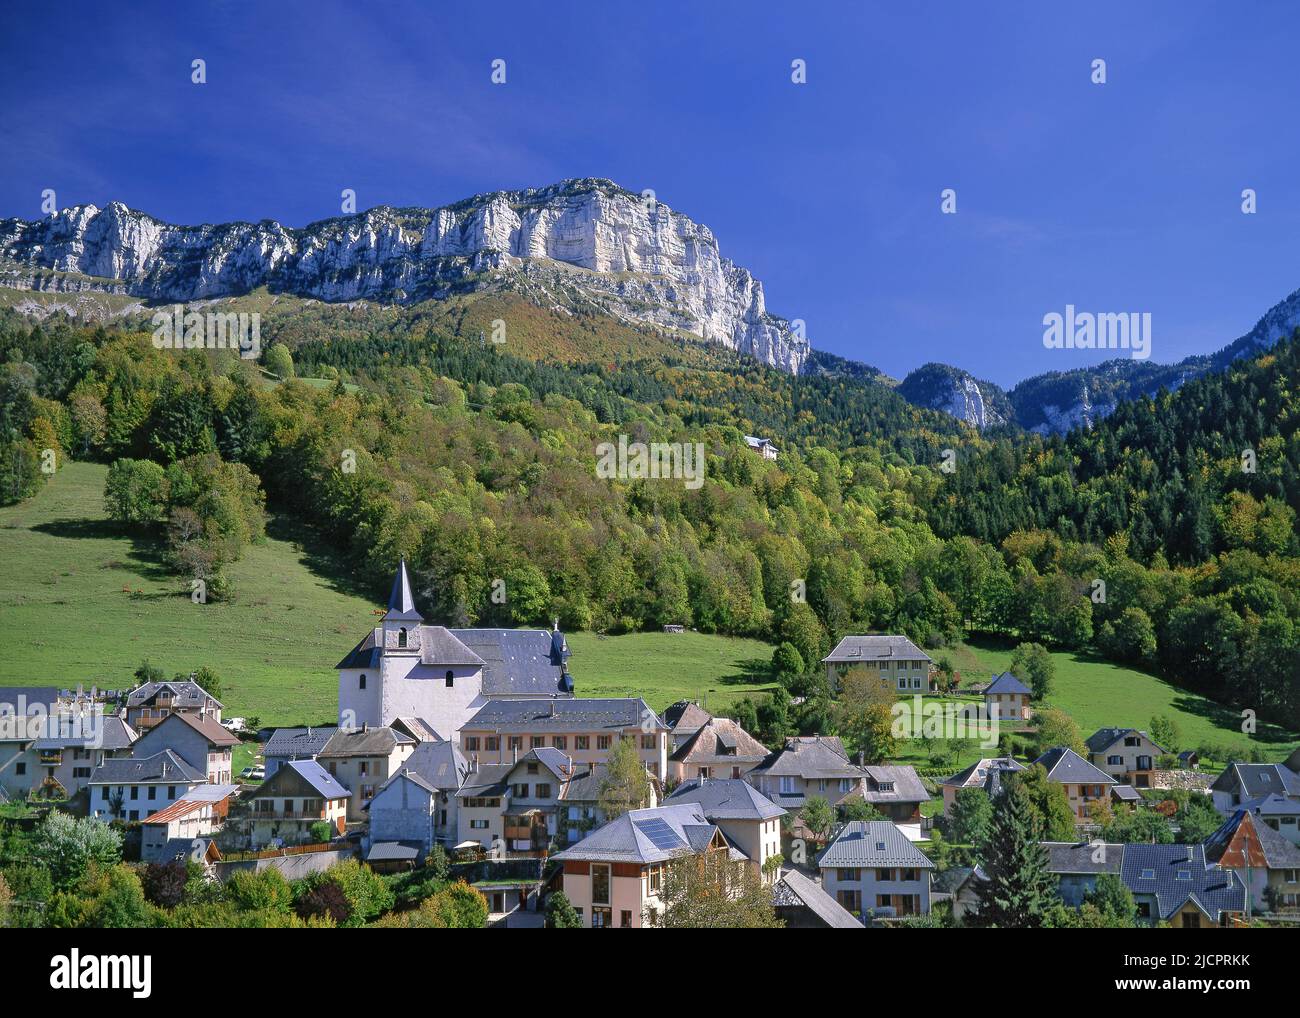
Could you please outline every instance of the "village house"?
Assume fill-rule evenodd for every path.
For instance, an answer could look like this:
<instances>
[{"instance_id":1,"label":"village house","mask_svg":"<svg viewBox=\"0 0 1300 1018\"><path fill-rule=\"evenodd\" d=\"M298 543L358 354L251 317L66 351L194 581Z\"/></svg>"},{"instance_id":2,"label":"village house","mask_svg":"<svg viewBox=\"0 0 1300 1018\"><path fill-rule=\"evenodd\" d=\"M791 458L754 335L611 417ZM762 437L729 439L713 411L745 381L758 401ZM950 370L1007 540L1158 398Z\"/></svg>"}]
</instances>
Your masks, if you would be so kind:
<instances>
[{"instance_id":1,"label":"village house","mask_svg":"<svg viewBox=\"0 0 1300 1018\"><path fill-rule=\"evenodd\" d=\"M1211 783L1210 790L1216 809L1225 814L1230 814L1245 802L1276 794L1300 803L1300 776L1286 764L1266 764L1232 763Z\"/></svg>"},{"instance_id":2,"label":"village house","mask_svg":"<svg viewBox=\"0 0 1300 1018\"><path fill-rule=\"evenodd\" d=\"M669 753L674 752L691 739L713 717L695 702L682 700L670 705L661 715L670 732L669 737Z\"/></svg>"},{"instance_id":3,"label":"village house","mask_svg":"<svg viewBox=\"0 0 1300 1018\"><path fill-rule=\"evenodd\" d=\"M771 883L776 879L781 858L781 819L787 812L745 781L737 779L699 778L683 783L666 798L665 805L692 803L698 806L709 822L718 825L732 845L746 855L755 875L765 883Z\"/></svg>"},{"instance_id":4,"label":"village house","mask_svg":"<svg viewBox=\"0 0 1300 1018\"><path fill-rule=\"evenodd\" d=\"M673 752L668 761L668 780L681 781L696 778L739 778L763 762L770 755L770 750L747 732L736 721L726 718L711 718Z\"/></svg>"},{"instance_id":5,"label":"village house","mask_svg":"<svg viewBox=\"0 0 1300 1018\"><path fill-rule=\"evenodd\" d=\"M505 781L508 788L508 800L504 807L503 836L507 853L537 853L547 851L560 831L560 800L568 783L575 774L575 766L571 758L557 749L543 747L528 751L506 774Z\"/></svg>"},{"instance_id":6,"label":"village house","mask_svg":"<svg viewBox=\"0 0 1300 1018\"><path fill-rule=\"evenodd\" d=\"M287 762L247 797L250 843L255 850L277 843L288 845L315 841L318 837L311 829L322 821L328 826L331 836L345 831L348 799L353 795L316 761L297 760Z\"/></svg>"},{"instance_id":7,"label":"village house","mask_svg":"<svg viewBox=\"0 0 1300 1018\"><path fill-rule=\"evenodd\" d=\"M906 637L899 635L867 635L863 636L845 636L822 662L825 666L828 680L832 688L839 688L842 681L851 671L862 671L879 678L891 689L901 692L931 691L935 688L932 676L933 661Z\"/></svg>"},{"instance_id":8,"label":"village house","mask_svg":"<svg viewBox=\"0 0 1300 1018\"><path fill-rule=\"evenodd\" d=\"M411 736L387 727L374 728L365 727L354 730L338 729L316 756L316 761L345 788L352 792L347 804L347 821L358 824L366 818L365 808L381 785L410 757L417 744Z\"/></svg>"},{"instance_id":9,"label":"village house","mask_svg":"<svg viewBox=\"0 0 1300 1018\"><path fill-rule=\"evenodd\" d=\"M128 694L125 707L127 724L141 734L174 713L179 713L208 716L220 723L223 705L194 682L186 680L144 683Z\"/></svg>"},{"instance_id":10,"label":"village house","mask_svg":"<svg viewBox=\"0 0 1300 1018\"><path fill-rule=\"evenodd\" d=\"M1294 911L1300 908L1300 849L1248 810L1239 809L1206 840L1203 847L1207 863L1236 872L1249 893L1251 910L1258 912Z\"/></svg>"},{"instance_id":11,"label":"village house","mask_svg":"<svg viewBox=\"0 0 1300 1018\"><path fill-rule=\"evenodd\" d=\"M199 786L209 783L207 774L192 766L169 748L146 757L138 756L108 758L93 772L88 784L90 791L89 814L101 820L123 819L130 821L144 820L167 808Z\"/></svg>"},{"instance_id":12,"label":"village house","mask_svg":"<svg viewBox=\"0 0 1300 1018\"><path fill-rule=\"evenodd\" d=\"M1064 904L1077 909L1082 905L1086 896L1095 889L1098 878L1104 874L1121 875L1125 844L1095 841L1091 842L1041 842L1047 854L1048 870L1056 879L1058 892Z\"/></svg>"},{"instance_id":13,"label":"village house","mask_svg":"<svg viewBox=\"0 0 1300 1018\"><path fill-rule=\"evenodd\" d=\"M979 885L988 878L980 866L951 866L944 871L933 875L931 889L931 907L943 901L949 902L952 918L960 923L969 916L977 914L979 906Z\"/></svg>"},{"instance_id":14,"label":"village house","mask_svg":"<svg viewBox=\"0 0 1300 1018\"><path fill-rule=\"evenodd\" d=\"M532 749L551 748L571 758L575 764L593 764L605 762L616 739L631 738L647 771L661 779L667 774L668 725L639 697L628 698L562 698L539 700L493 700L484 705L460 730L460 745L467 757L487 763L507 764Z\"/></svg>"},{"instance_id":15,"label":"village house","mask_svg":"<svg viewBox=\"0 0 1300 1018\"><path fill-rule=\"evenodd\" d=\"M264 777L269 779L282 764L291 760L314 760L329 740L339 729L335 726L282 728L274 731L263 747Z\"/></svg>"},{"instance_id":16,"label":"village house","mask_svg":"<svg viewBox=\"0 0 1300 1018\"><path fill-rule=\"evenodd\" d=\"M809 928L842 928L863 929L863 923L834 900L822 886L797 870L792 869L783 872L773 887L774 908L777 918L783 922L788 929Z\"/></svg>"},{"instance_id":17,"label":"village house","mask_svg":"<svg viewBox=\"0 0 1300 1018\"><path fill-rule=\"evenodd\" d=\"M1101 728L1087 739L1088 761L1120 782L1138 789L1151 787L1158 758L1168 752L1154 742L1144 731L1128 728Z\"/></svg>"},{"instance_id":18,"label":"village house","mask_svg":"<svg viewBox=\"0 0 1300 1018\"><path fill-rule=\"evenodd\" d=\"M456 795L457 848L477 847L503 855L505 831L504 815L509 803L510 789L507 779L516 764L471 764L471 770Z\"/></svg>"},{"instance_id":19,"label":"village house","mask_svg":"<svg viewBox=\"0 0 1300 1018\"><path fill-rule=\"evenodd\" d=\"M162 718L142 733L132 748L133 755L148 756L166 749L172 750L193 767L206 775L206 780L213 784L230 784L232 775L233 747L239 744L239 739L228 731L212 716L201 711L184 711Z\"/></svg>"},{"instance_id":20,"label":"village house","mask_svg":"<svg viewBox=\"0 0 1300 1018\"><path fill-rule=\"evenodd\" d=\"M1008 671L993 677L983 693L985 709L989 718L1008 719L1016 721L1028 720L1031 716L1032 690Z\"/></svg>"},{"instance_id":21,"label":"village house","mask_svg":"<svg viewBox=\"0 0 1300 1018\"><path fill-rule=\"evenodd\" d=\"M464 725L486 704L497 699L533 699L572 698L574 687L567 666L569 651L564 635L557 630L453 629L425 624L415 605L408 568L404 559L399 565L381 625L371 630L337 666L339 677L339 726L345 728L390 726L399 719L414 718L431 731L454 741Z\"/></svg>"},{"instance_id":22,"label":"village house","mask_svg":"<svg viewBox=\"0 0 1300 1018\"><path fill-rule=\"evenodd\" d=\"M435 844L450 850L457 839L457 793L469 775L470 765L455 743L427 741L419 744L391 778L383 784L368 804L369 824L367 842L372 854L377 846L401 845L414 850L413 861L423 861ZM383 847L378 854L382 855L389 850Z\"/></svg>"},{"instance_id":23,"label":"village house","mask_svg":"<svg viewBox=\"0 0 1300 1018\"><path fill-rule=\"evenodd\" d=\"M204 788L214 788L208 784L178 800L169 807L154 814L141 823L141 861L147 863L162 863L193 858L197 861L208 862L220 858L212 837L226 817L228 800L236 791L235 786L224 786L219 797L201 795Z\"/></svg>"},{"instance_id":24,"label":"village house","mask_svg":"<svg viewBox=\"0 0 1300 1018\"><path fill-rule=\"evenodd\" d=\"M841 807L855 801L862 801L872 806L891 822L900 823L921 823L921 804L931 799L914 767L903 765L867 765L860 768L866 773L848 792L833 801L834 806Z\"/></svg>"},{"instance_id":25,"label":"village house","mask_svg":"<svg viewBox=\"0 0 1300 1018\"><path fill-rule=\"evenodd\" d=\"M0 789L11 798L67 799L77 794L87 785L95 769L107 759L129 755L136 735L122 719L89 710L43 714L0 714Z\"/></svg>"},{"instance_id":26,"label":"village house","mask_svg":"<svg viewBox=\"0 0 1300 1018\"><path fill-rule=\"evenodd\" d=\"M1236 872L1208 862L1202 845L1158 844L1127 844L1124 849L1121 867L1121 878L1133 896L1138 910L1138 921L1153 925L1162 921L1175 928L1225 927L1234 925L1244 914L1246 907L1246 888Z\"/></svg>"},{"instance_id":27,"label":"village house","mask_svg":"<svg viewBox=\"0 0 1300 1018\"><path fill-rule=\"evenodd\" d=\"M763 460L775 461L778 457L778 449L771 440L763 437L745 435L744 440L748 448L762 456Z\"/></svg>"},{"instance_id":28,"label":"village house","mask_svg":"<svg viewBox=\"0 0 1300 1018\"><path fill-rule=\"evenodd\" d=\"M817 860L824 888L846 910L858 916L889 917L929 914L930 909L930 883L934 863L892 823L887 821L855 821L844 825Z\"/></svg>"},{"instance_id":29,"label":"village house","mask_svg":"<svg viewBox=\"0 0 1300 1018\"><path fill-rule=\"evenodd\" d=\"M1088 805L1097 800L1108 801L1110 797L1109 788L1117 783L1113 777L1094 766L1068 747L1058 746L1048 750L1032 762L1045 768L1049 780L1062 786L1071 809L1080 822L1089 822Z\"/></svg>"},{"instance_id":30,"label":"village house","mask_svg":"<svg viewBox=\"0 0 1300 1018\"><path fill-rule=\"evenodd\" d=\"M1265 824L1278 832L1292 844L1300 845L1300 801L1275 793L1244 802L1237 809L1247 810L1256 816Z\"/></svg>"},{"instance_id":31,"label":"village house","mask_svg":"<svg viewBox=\"0 0 1300 1018\"><path fill-rule=\"evenodd\" d=\"M951 816L957 793L964 788L979 788L992 798L1000 789L1002 780L1010 774L1022 771L1026 768L1011 756L996 758L984 758L939 783L944 804L944 816Z\"/></svg>"},{"instance_id":32,"label":"village house","mask_svg":"<svg viewBox=\"0 0 1300 1018\"><path fill-rule=\"evenodd\" d=\"M711 823L695 803L666 804L657 808L632 810L591 833L576 844L552 856L563 865L563 890L587 928L636 928L657 926L664 912L663 893L668 867L694 860L715 862L727 881L748 861L744 854L730 844L719 827Z\"/></svg>"},{"instance_id":33,"label":"village house","mask_svg":"<svg viewBox=\"0 0 1300 1018\"><path fill-rule=\"evenodd\" d=\"M573 844L580 840L590 831L598 828L606 822L606 816L600 805L600 792L607 779L608 770L606 764L594 764L575 765L575 773L565 786L561 794L561 839L567 844ZM654 808L659 805L662 793L661 782L650 775L646 775L650 778L647 808Z\"/></svg>"}]
</instances>

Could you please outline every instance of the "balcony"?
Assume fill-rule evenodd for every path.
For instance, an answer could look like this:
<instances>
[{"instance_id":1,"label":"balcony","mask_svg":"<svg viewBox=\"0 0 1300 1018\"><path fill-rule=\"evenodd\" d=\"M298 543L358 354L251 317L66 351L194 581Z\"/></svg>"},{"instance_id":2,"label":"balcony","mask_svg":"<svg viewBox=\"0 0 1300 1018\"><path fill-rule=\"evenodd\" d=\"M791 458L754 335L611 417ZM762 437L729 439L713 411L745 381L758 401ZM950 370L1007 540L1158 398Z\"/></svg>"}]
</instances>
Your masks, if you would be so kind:
<instances>
[{"instance_id":1,"label":"balcony","mask_svg":"<svg viewBox=\"0 0 1300 1018\"><path fill-rule=\"evenodd\" d=\"M274 822L289 820L319 821L327 819L324 811L281 811L271 812L253 812L252 817L253 821Z\"/></svg>"},{"instance_id":2,"label":"balcony","mask_svg":"<svg viewBox=\"0 0 1300 1018\"><path fill-rule=\"evenodd\" d=\"M45 766L60 766L63 761L63 754L62 750L47 750L39 752L38 757L39 764Z\"/></svg>"}]
</instances>

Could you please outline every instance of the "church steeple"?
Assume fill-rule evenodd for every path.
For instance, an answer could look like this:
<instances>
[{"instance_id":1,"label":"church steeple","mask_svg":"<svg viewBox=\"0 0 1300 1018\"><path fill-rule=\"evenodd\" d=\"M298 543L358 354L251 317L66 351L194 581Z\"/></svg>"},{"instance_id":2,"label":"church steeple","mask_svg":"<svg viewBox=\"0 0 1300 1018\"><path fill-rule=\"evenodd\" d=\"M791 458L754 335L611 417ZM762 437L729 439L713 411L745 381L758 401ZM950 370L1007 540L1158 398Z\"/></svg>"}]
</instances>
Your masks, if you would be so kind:
<instances>
[{"instance_id":1,"label":"church steeple","mask_svg":"<svg viewBox=\"0 0 1300 1018\"><path fill-rule=\"evenodd\" d=\"M415 606L409 573L404 556L400 562L398 570L394 578L385 616L383 621L402 621L419 622L424 621Z\"/></svg>"}]
</instances>

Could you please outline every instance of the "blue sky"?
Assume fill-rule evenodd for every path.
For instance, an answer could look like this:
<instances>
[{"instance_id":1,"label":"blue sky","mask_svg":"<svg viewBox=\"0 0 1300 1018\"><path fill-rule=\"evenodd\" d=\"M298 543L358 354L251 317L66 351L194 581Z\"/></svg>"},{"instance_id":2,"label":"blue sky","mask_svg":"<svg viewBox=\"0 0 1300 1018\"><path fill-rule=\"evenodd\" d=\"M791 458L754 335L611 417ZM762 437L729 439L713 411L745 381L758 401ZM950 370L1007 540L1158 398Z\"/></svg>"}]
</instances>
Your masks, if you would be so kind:
<instances>
[{"instance_id":1,"label":"blue sky","mask_svg":"<svg viewBox=\"0 0 1300 1018\"><path fill-rule=\"evenodd\" d=\"M337 214L341 188L355 188L359 205L438 205L486 190L541 185L571 176L604 176L658 198L715 229L725 254L763 279L772 311L805 320L814 346L873 364L898 377L930 359L956 364L999 383L1104 359L1092 351L1043 349L1042 316L1073 302L1080 310L1153 313L1153 360L1168 361L1227 345L1300 283L1292 252L1300 220L1300 137L1294 129L1300 67L1294 56L1300 10L1294 3L1107 2L750 3L484 3L353 4L10 4L0 38L0 216L38 217L41 189L55 188L60 205L118 200L172 222L273 218L294 226ZM958 214L940 215L940 191L957 190ZM492 59L507 60L507 85L489 83ZM190 62L207 60L208 84L190 84ZM808 84L790 83L792 59L807 60ZM1242 215L1240 192L1258 191L1259 213ZM1089 81L1093 58L1107 60L1107 84Z\"/></svg>"}]
</instances>

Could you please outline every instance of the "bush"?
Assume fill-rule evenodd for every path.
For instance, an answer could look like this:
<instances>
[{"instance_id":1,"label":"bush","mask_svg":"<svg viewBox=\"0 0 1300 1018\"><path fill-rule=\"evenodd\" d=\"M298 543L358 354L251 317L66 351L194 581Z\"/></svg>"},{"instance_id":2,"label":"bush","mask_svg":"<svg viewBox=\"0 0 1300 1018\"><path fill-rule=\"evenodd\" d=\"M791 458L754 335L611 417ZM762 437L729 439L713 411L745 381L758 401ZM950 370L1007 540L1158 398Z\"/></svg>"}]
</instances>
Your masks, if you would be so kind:
<instances>
[{"instance_id":1,"label":"bush","mask_svg":"<svg viewBox=\"0 0 1300 1018\"><path fill-rule=\"evenodd\" d=\"M305 919L327 915L337 925L346 925L352 914L352 908L340 884L328 879L306 889L298 899L295 906L298 916Z\"/></svg>"},{"instance_id":2,"label":"bush","mask_svg":"<svg viewBox=\"0 0 1300 1018\"><path fill-rule=\"evenodd\" d=\"M144 895L152 904L164 908L172 909L182 903L189 877L186 864L181 860L167 863L155 863L145 866L141 872L140 877Z\"/></svg>"},{"instance_id":3,"label":"bush","mask_svg":"<svg viewBox=\"0 0 1300 1018\"><path fill-rule=\"evenodd\" d=\"M565 894L561 891L555 891L548 897L545 909L545 928L582 928L583 924L575 909Z\"/></svg>"}]
</instances>

